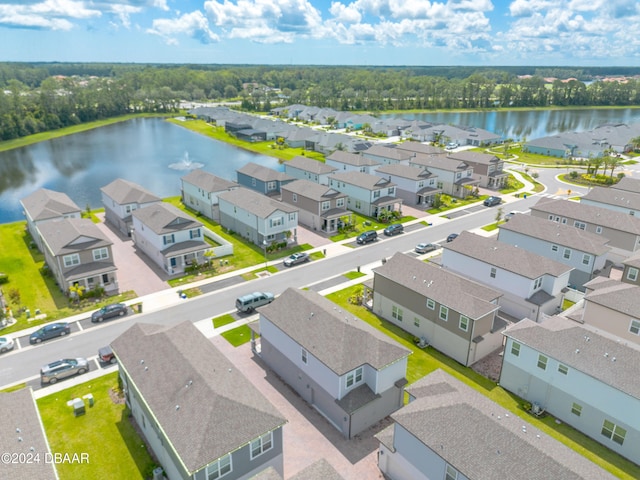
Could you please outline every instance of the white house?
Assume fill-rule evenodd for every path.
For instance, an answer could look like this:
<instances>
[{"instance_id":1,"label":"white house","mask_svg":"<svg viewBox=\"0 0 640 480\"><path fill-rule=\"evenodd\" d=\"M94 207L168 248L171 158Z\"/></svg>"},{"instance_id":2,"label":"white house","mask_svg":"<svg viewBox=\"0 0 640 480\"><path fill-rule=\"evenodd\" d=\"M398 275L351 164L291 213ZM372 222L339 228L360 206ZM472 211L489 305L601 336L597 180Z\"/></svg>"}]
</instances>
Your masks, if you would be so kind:
<instances>
[{"instance_id":1,"label":"white house","mask_svg":"<svg viewBox=\"0 0 640 480\"><path fill-rule=\"evenodd\" d=\"M297 156L292 159L284 163L284 172L291 177L298 179L306 180L323 185L328 185L328 176L338 170L338 168L323 162L306 157L301 156ZM283 185L281 189L285 186Z\"/></svg>"},{"instance_id":2,"label":"white house","mask_svg":"<svg viewBox=\"0 0 640 480\"><path fill-rule=\"evenodd\" d=\"M161 198L157 196L140 186L132 182L122 179L117 179L109 184L101 188L101 193L102 203L105 209L105 221L109 222L122 233L130 237L133 226L131 213L135 210L162 202Z\"/></svg>"},{"instance_id":3,"label":"white house","mask_svg":"<svg viewBox=\"0 0 640 480\"><path fill-rule=\"evenodd\" d=\"M442 189L443 193L457 197L464 198L471 194L473 189L479 185L480 180L474 176L474 172L473 167L464 161L446 157L440 154L434 155L416 154L410 161L411 166L427 169L438 177L438 181L437 188Z\"/></svg>"},{"instance_id":4,"label":"white house","mask_svg":"<svg viewBox=\"0 0 640 480\"><path fill-rule=\"evenodd\" d=\"M182 200L185 205L203 214L208 218L218 222L220 221L218 194L240 187L237 183L223 179L203 170L196 169L181 178L182 188Z\"/></svg>"},{"instance_id":5,"label":"white house","mask_svg":"<svg viewBox=\"0 0 640 480\"><path fill-rule=\"evenodd\" d=\"M340 150L336 150L326 157L325 161L326 165L336 168L337 171L344 172L352 171L373 174L376 167L381 163L377 161L365 156L360 153L352 153Z\"/></svg>"},{"instance_id":6,"label":"white house","mask_svg":"<svg viewBox=\"0 0 640 480\"><path fill-rule=\"evenodd\" d=\"M401 210L402 200L396 196L396 184L388 179L365 173L348 171L339 173L329 176L329 187L348 195L348 199L347 208L364 215L376 218L385 210L391 212Z\"/></svg>"},{"instance_id":7,"label":"white house","mask_svg":"<svg viewBox=\"0 0 640 480\"><path fill-rule=\"evenodd\" d=\"M401 164L380 165L373 174L388 179L397 185L396 192L397 196L403 199L403 204L417 206L428 206L432 204L435 194L440 193L442 190L438 188L438 177L426 168L419 168Z\"/></svg>"},{"instance_id":8,"label":"white house","mask_svg":"<svg viewBox=\"0 0 640 480\"><path fill-rule=\"evenodd\" d=\"M383 165L408 165L410 160L412 159L415 154L402 149L398 149L393 146L389 146L385 144L376 144L361 153L364 157Z\"/></svg>"}]
</instances>

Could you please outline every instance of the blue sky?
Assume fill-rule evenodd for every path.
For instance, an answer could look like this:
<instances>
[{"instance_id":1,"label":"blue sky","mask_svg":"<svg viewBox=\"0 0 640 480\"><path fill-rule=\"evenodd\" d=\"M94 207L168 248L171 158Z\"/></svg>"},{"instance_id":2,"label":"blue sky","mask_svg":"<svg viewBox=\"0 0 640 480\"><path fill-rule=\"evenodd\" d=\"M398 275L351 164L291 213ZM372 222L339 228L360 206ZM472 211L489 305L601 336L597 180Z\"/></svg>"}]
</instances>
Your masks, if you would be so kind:
<instances>
[{"instance_id":1,"label":"blue sky","mask_svg":"<svg viewBox=\"0 0 640 480\"><path fill-rule=\"evenodd\" d=\"M640 66L640 3L635 0L303 0L0 0L0 61L120 62L349 65L617 65Z\"/></svg>"}]
</instances>

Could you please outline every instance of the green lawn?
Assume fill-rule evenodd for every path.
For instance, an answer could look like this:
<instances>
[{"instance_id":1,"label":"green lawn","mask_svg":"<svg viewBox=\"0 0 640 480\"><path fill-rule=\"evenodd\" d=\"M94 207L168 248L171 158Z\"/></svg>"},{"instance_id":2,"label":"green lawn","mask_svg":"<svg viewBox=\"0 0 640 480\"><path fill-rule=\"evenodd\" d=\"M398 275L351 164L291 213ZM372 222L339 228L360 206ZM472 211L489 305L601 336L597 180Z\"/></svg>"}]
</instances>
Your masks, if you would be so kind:
<instances>
[{"instance_id":1,"label":"green lawn","mask_svg":"<svg viewBox=\"0 0 640 480\"><path fill-rule=\"evenodd\" d=\"M347 279L352 280L365 276L365 274L361 272L355 271L349 271L351 272L347 272L342 276L345 276Z\"/></svg>"},{"instance_id":2,"label":"green lawn","mask_svg":"<svg viewBox=\"0 0 640 480\"><path fill-rule=\"evenodd\" d=\"M391 223L403 223L416 219L412 216L405 216L398 219L394 219L387 223L381 222L374 218L365 216L355 212L351 212L352 219L355 225L355 229L349 232L341 233L331 236L329 240L336 242L358 236L361 232L369 230L379 230L384 228Z\"/></svg>"},{"instance_id":3,"label":"green lawn","mask_svg":"<svg viewBox=\"0 0 640 480\"><path fill-rule=\"evenodd\" d=\"M239 346L250 341L251 337L251 331L247 325L243 325L236 328L227 331L222 333L221 336L224 338L235 347Z\"/></svg>"},{"instance_id":4,"label":"green lawn","mask_svg":"<svg viewBox=\"0 0 640 480\"><path fill-rule=\"evenodd\" d=\"M236 321L237 319L230 314L226 314L212 319L214 328L219 328L223 326L227 325Z\"/></svg>"},{"instance_id":5,"label":"green lawn","mask_svg":"<svg viewBox=\"0 0 640 480\"><path fill-rule=\"evenodd\" d=\"M112 479L145 480L151 477L155 464L148 452L144 442L134 429L124 403L114 404L108 391L118 387L117 372L115 372L37 400L38 407L52 452L88 454L90 462L83 464L56 464L60 480ZM86 406L86 415L75 417L72 408L67 405L67 401L88 394L93 394L95 403L93 407Z\"/></svg>"},{"instance_id":6,"label":"green lawn","mask_svg":"<svg viewBox=\"0 0 640 480\"><path fill-rule=\"evenodd\" d=\"M464 206L481 202L489 196L487 195L476 196L478 197L470 196L464 199L456 198L452 198L452 202L448 204L442 206L438 208L432 208L428 210L428 214L437 214L441 213Z\"/></svg>"}]
</instances>

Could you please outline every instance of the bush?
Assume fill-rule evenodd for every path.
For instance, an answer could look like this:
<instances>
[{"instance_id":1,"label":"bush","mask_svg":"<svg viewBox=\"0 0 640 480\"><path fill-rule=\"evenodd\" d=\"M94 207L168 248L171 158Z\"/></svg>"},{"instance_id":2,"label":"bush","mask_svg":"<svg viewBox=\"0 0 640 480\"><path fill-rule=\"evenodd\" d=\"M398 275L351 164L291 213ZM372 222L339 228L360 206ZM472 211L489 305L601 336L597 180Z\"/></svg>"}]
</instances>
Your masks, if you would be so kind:
<instances>
[{"instance_id":1,"label":"bush","mask_svg":"<svg viewBox=\"0 0 640 480\"><path fill-rule=\"evenodd\" d=\"M569 175L571 179L577 179L579 174L578 173L577 171L571 171Z\"/></svg>"},{"instance_id":2,"label":"bush","mask_svg":"<svg viewBox=\"0 0 640 480\"><path fill-rule=\"evenodd\" d=\"M8 274L2 273L0 273L0 284L5 284L9 282L9 278Z\"/></svg>"}]
</instances>

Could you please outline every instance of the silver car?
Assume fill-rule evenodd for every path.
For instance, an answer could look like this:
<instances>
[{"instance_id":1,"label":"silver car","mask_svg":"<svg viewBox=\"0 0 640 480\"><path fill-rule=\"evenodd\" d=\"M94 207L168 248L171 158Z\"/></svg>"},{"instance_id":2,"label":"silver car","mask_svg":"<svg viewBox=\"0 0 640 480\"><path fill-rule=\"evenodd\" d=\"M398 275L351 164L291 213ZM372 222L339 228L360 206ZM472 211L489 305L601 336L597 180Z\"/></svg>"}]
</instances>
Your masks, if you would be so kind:
<instances>
[{"instance_id":1,"label":"silver car","mask_svg":"<svg viewBox=\"0 0 640 480\"><path fill-rule=\"evenodd\" d=\"M73 359L61 359L43 366L40 372L42 383L54 384L59 380L75 375L85 374L89 370L88 361L84 358L77 358Z\"/></svg>"},{"instance_id":2,"label":"silver car","mask_svg":"<svg viewBox=\"0 0 640 480\"><path fill-rule=\"evenodd\" d=\"M422 254L437 250L438 249L438 245L431 243L419 243L415 248L415 252L419 254Z\"/></svg>"},{"instance_id":3,"label":"silver car","mask_svg":"<svg viewBox=\"0 0 640 480\"><path fill-rule=\"evenodd\" d=\"M14 347L14 340L8 337L0 337L0 353L4 353L13 349Z\"/></svg>"}]
</instances>

